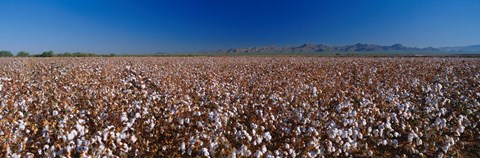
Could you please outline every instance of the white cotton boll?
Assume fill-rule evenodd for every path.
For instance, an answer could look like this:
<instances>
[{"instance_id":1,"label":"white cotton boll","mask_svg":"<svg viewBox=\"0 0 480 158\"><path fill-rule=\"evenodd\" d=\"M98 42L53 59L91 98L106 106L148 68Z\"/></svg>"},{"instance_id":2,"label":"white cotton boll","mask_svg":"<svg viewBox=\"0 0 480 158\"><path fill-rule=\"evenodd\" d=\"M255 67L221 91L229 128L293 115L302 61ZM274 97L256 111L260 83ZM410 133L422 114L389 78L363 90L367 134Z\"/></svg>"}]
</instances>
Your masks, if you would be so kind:
<instances>
[{"instance_id":1,"label":"white cotton boll","mask_svg":"<svg viewBox=\"0 0 480 158\"><path fill-rule=\"evenodd\" d=\"M410 133L408 136L408 141L410 144L413 140L415 136L414 133Z\"/></svg>"},{"instance_id":2,"label":"white cotton boll","mask_svg":"<svg viewBox=\"0 0 480 158\"><path fill-rule=\"evenodd\" d=\"M391 130L392 129L391 126L390 122L386 122L385 124L385 128Z\"/></svg>"},{"instance_id":3,"label":"white cotton boll","mask_svg":"<svg viewBox=\"0 0 480 158\"><path fill-rule=\"evenodd\" d=\"M365 119L362 119L361 124L364 126L366 126L367 123Z\"/></svg>"},{"instance_id":4,"label":"white cotton boll","mask_svg":"<svg viewBox=\"0 0 480 158\"><path fill-rule=\"evenodd\" d=\"M18 126L20 127L18 127L20 131L21 131L25 130L26 126L26 122L22 121L24 120L19 120L19 125Z\"/></svg>"},{"instance_id":5,"label":"white cotton boll","mask_svg":"<svg viewBox=\"0 0 480 158\"><path fill-rule=\"evenodd\" d=\"M25 117L24 116L23 112L19 112L19 117L21 118Z\"/></svg>"},{"instance_id":6,"label":"white cotton boll","mask_svg":"<svg viewBox=\"0 0 480 158\"><path fill-rule=\"evenodd\" d=\"M300 127L298 125L295 130L296 134L296 135L300 135L302 133Z\"/></svg>"},{"instance_id":7,"label":"white cotton boll","mask_svg":"<svg viewBox=\"0 0 480 158\"><path fill-rule=\"evenodd\" d=\"M240 131L236 131L235 134L237 139L241 137L242 136L242 132Z\"/></svg>"},{"instance_id":8,"label":"white cotton boll","mask_svg":"<svg viewBox=\"0 0 480 158\"><path fill-rule=\"evenodd\" d=\"M434 123L435 123L436 126L440 126L441 120L439 117L437 117Z\"/></svg>"},{"instance_id":9,"label":"white cotton boll","mask_svg":"<svg viewBox=\"0 0 480 158\"><path fill-rule=\"evenodd\" d=\"M246 130L245 130L240 131L244 134L243 135L247 136L245 137L250 137L251 140L251 138L249 134Z\"/></svg>"},{"instance_id":10,"label":"white cotton boll","mask_svg":"<svg viewBox=\"0 0 480 158\"><path fill-rule=\"evenodd\" d=\"M251 151L249 150L248 150L247 146L243 145L242 144L240 151L240 155L243 156L247 156L247 157L251 155Z\"/></svg>"},{"instance_id":11,"label":"white cotton boll","mask_svg":"<svg viewBox=\"0 0 480 158\"><path fill-rule=\"evenodd\" d=\"M122 151L127 152L131 149L126 143L124 143L121 149Z\"/></svg>"},{"instance_id":12,"label":"white cotton boll","mask_svg":"<svg viewBox=\"0 0 480 158\"><path fill-rule=\"evenodd\" d=\"M354 141L354 142L351 143L351 148L353 149L357 149L358 145L358 143Z\"/></svg>"},{"instance_id":13,"label":"white cotton boll","mask_svg":"<svg viewBox=\"0 0 480 158\"><path fill-rule=\"evenodd\" d=\"M318 150L312 150L314 151L307 152L308 157L312 158L317 157L318 152L316 151Z\"/></svg>"},{"instance_id":14,"label":"white cotton boll","mask_svg":"<svg viewBox=\"0 0 480 158\"><path fill-rule=\"evenodd\" d=\"M328 153L332 153L336 151L336 148L332 146L328 147L327 151Z\"/></svg>"},{"instance_id":15,"label":"white cotton boll","mask_svg":"<svg viewBox=\"0 0 480 158\"><path fill-rule=\"evenodd\" d=\"M155 128L155 124L152 120L149 125L149 130L153 130L154 126Z\"/></svg>"},{"instance_id":16,"label":"white cotton boll","mask_svg":"<svg viewBox=\"0 0 480 158\"><path fill-rule=\"evenodd\" d=\"M135 135L132 135L130 138L131 142L134 143L137 141L137 137L136 139Z\"/></svg>"},{"instance_id":17,"label":"white cotton boll","mask_svg":"<svg viewBox=\"0 0 480 158\"><path fill-rule=\"evenodd\" d=\"M263 145L261 149L262 153L266 153L267 151L267 149L265 145Z\"/></svg>"},{"instance_id":18,"label":"white cotton boll","mask_svg":"<svg viewBox=\"0 0 480 158\"><path fill-rule=\"evenodd\" d=\"M418 146L422 145L423 143L424 142L420 139L417 139L416 144Z\"/></svg>"},{"instance_id":19,"label":"white cotton boll","mask_svg":"<svg viewBox=\"0 0 480 158\"><path fill-rule=\"evenodd\" d=\"M393 139L391 143L394 147L397 147L398 145L398 140L397 139Z\"/></svg>"},{"instance_id":20,"label":"white cotton boll","mask_svg":"<svg viewBox=\"0 0 480 158\"><path fill-rule=\"evenodd\" d=\"M195 116L200 116L201 114L201 112L197 111L196 111L192 114Z\"/></svg>"},{"instance_id":21,"label":"white cotton boll","mask_svg":"<svg viewBox=\"0 0 480 158\"><path fill-rule=\"evenodd\" d=\"M84 126L77 124L76 123L75 127L81 136L85 134L85 131L84 128L85 130Z\"/></svg>"},{"instance_id":22,"label":"white cotton boll","mask_svg":"<svg viewBox=\"0 0 480 158\"><path fill-rule=\"evenodd\" d=\"M327 147L332 147L333 143L331 141L328 140L326 141Z\"/></svg>"},{"instance_id":23,"label":"white cotton boll","mask_svg":"<svg viewBox=\"0 0 480 158\"><path fill-rule=\"evenodd\" d=\"M344 119L343 122L343 126L345 126L349 125L350 122L349 119Z\"/></svg>"},{"instance_id":24,"label":"white cotton boll","mask_svg":"<svg viewBox=\"0 0 480 158\"><path fill-rule=\"evenodd\" d=\"M342 149L337 149L334 154L334 156L338 157L342 152Z\"/></svg>"},{"instance_id":25,"label":"white cotton boll","mask_svg":"<svg viewBox=\"0 0 480 158\"><path fill-rule=\"evenodd\" d=\"M379 135L379 131L380 130L377 129L373 130L373 133L374 137L378 137Z\"/></svg>"},{"instance_id":26,"label":"white cotton boll","mask_svg":"<svg viewBox=\"0 0 480 158\"><path fill-rule=\"evenodd\" d=\"M201 152L203 155L204 156L209 157L209 153L207 149L206 148L202 148L201 151Z\"/></svg>"},{"instance_id":27,"label":"white cotton boll","mask_svg":"<svg viewBox=\"0 0 480 158\"><path fill-rule=\"evenodd\" d=\"M447 135L447 139L446 142L453 145L454 143L455 145L455 141L453 137L448 137Z\"/></svg>"},{"instance_id":28,"label":"white cotton boll","mask_svg":"<svg viewBox=\"0 0 480 158\"><path fill-rule=\"evenodd\" d=\"M258 127L259 126L254 123L251 123L250 125L252 129L257 129Z\"/></svg>"},{"instance_id":29,"label":"white cotton boll","mask_svg":"<svg viewBox=\"0 0 480 158\"><path fill-rule=\"evenodd\" d=\"M464 126L460 125L458 129L459 132L462 133L464 132L465 128Z\"/></svg>"},{"instance_id":30,"label":"white cotton boll","mask_svg":"<svg viewBox=\"0 0 480 158\"><path fill-rule=\"evenodd\" d=\"M441 108L440 110L440 114L443 115L445 115L447 111L447 109L445 108ZM438 106L438 104L435 104L435 106Z\"/></svg>"},{"instance_id":31,"label":"white cotton boll","mask_svg":"<svg viewBox=\"0 0 480 158\"><path fill-rule=\"evenodd\" d=\"M257 150L254 155L255 158L260 158L263 154L261 151Z\"/></svg>"},{"instance_id":32,"label":"white cotton boll","mask_svg":"<svg viewBox=\"0 0 480 158\"><path fill-rule=\"evenodd\" d=\"M270 132L266 132L266 134L265 132L263 136L266 141L269 142L272 138L270 134Z\"/></svg>"},{"instance_id":33,"label":"white cotton boll","mask_svg":"<svg viewBox=\"0 0 480 158\"><path fill-rule=\"evenodd\" d=\"M255 141L256 144L261 144L263 140L263 137L260 136L259 135Z\"/></svg>"},{"instance_id":34,"label":"white cotton boll","mask_svg":"<svg viewBox=\"0 0 480 158\"><path fill-rule=\"evenodd\" d=\"M451 146L451 145L452 144L449 143L445 144L443 147L442 145L442 150L446 153L447 153L449 149Z\"/></svg>"},{"instance_id":35,"label":"white cotton boll","mask_svg":"<svg viewBox=\"0 0 480 158\"><path fill-rule=\"evenodd\" d=\"M201 121L197 121L196 125L199 127L203 127L203 125Z\"/></svg>"},{"instance_id":36,"label":"white cotton boll","mask_svg":"<svg viewBox=\"0 0 480 158\"><path fill-rule=\"evenodd\" d=\"M182 118L181 117L178 121L179 124L182 125L184 124L184 119Z\"/></svg>"},{"instance_id":37,"label":"white cotton boll","mask_svg":"<svg viewBox=\"0 0 480 158\"><path fill-rule=\"evenodd\" d=\"M180 146L180 150L182 151L182 154L185 152L186 148L185 142L182 142Z\"/></svg>"},{"instance_id":38,"label":"white cotton boll","mask_svg":"<svg viewBox=\"0 0 480 158\"><path fill-rule=\"evenodd\" d=\"M72 131L68 133L67 138L68 140L72 140L76 135L77 137L77 131L76 130L72 130Z\"/></svg>"},{"instance_id":39,"label":"white cotton boll","mask_svg":"<svg viewBox=\"0 0 480 158\"><path fill-rule=\"evenodd\" d=\"M441 152L436 156L439 158L443 158L444 156L445 155Z\"/></svg>"},{"instance_id":40,"label":"white cotton boll","mask_svg":"<svg viewBox=\"0 0 480 158\"><path fill-rule=\"evenodd\" d=\"M367 154L369 157L373 156L373 151L371 150L370 149L367 153Z\"/></svg>"},{"instance_id":41,"label":"white cotton boll","mask_svg":"<svg viewBox=\"0 0 480 158\"><path fill-rule=\"evenodd\" d=\"M211 144L209 146L209 150L213 155L215 151L219 146L219 144L215 142L211 142Z\"/></svg>"},{"instance_id":42,"label":"white cotton boll","mask_svg":"<svg viewBox=\"0 0 480 158\"><path fill-rule=\"evenodd\" d=\"M127 122L128 120L127 113L126 112L122 112L121 117L121 122Z\"/></svg>"},{"instance_id":43,"label":"white cotton boll","mask_svg":"<svg viewBox=\"0 0 480 158\"><path fill-rule=\"evenodd\" d=\"M217 117L218 116L216 112L213 111L209 113L208 116L210 121L215 121Z\"/></svg>"},{"instance_id":44,"label":"white cotton boll","mask_svg":"<svg viewBox=\"0 0 480 158\"><path fill-rule=\"evenodd\" d=\"M85 122L85 120L83 119L78 119L78 123L80 124L84 124Z\"/></svg>"},{"instance_id":45,"label":"white cotton boll","mask_svg":"<svg viewBox=\"0 0 480 158\"><path fill-rule=\"evenodd\" d=\"M247 138L248 142L252 141L252 137L244 130L243 129L245 137Z\"/></svg>"},{"instance_id":46,"label":"white cotton boll","mask_svg":"<svg viewBox=\"0 0 480 158\"><path fill-rule=\"evenodd\" d=\"M288 152L289 155L293 157L296 157L296 154L294 150L293 149L289 149Z\"/></svg>"},{"instance_id":47,"label":"white cotton boll","mask_svg":"<svg viewBox=\"0 0 480 158\"><path fill-rule=\"evenodd\" d=\"M393 136L396 138L400 137L401 136L398 132L394 132Z\"/></svg>"},{"instance_id":48,"label":"white cotton boll","mask_svg":"<svg viewBox=\"0 0 480 158\"><path fill-rule=\"evenodd\" d=\"M344 130L336 129L333 131L337 134L335 135L342 136L344 132L342 131Z\"/></svg>"},{"instance_id":49,"label":"white cotton boll","mask_svg":"<svg viewBox=\"0 0 480 158\"><path fill-rule=\"evenodd\" d=\"M347 138L348 136L348 132L345 131L344 133L343 131L341 137L343 138Z\"/></svg>"},{"instance_id":50,"label":"white cotton boll","mask_svg":"<svg viewBox=\"0 0 480 158\"><path fill-rule=\"evenodd\" d=\"M352 143L354 140L349 137L345 138L347 139L347 142Z\"/></svg>"},{"instance_id":51,"label":"white cotton boll","mask_svg":"<svg viewBox=\"0 0 480 158\"><path fill-rule=\"evenodd\" d=\"M435 89L438 91L440 91L443 87L440 83L436 83L435 85Z\"/></svg>"},{"instance_id":52,"label":"white cotton boll","mask_svg":"<svg viewBox=\"0 0 480 158\"><path fill-rule=\"evenodd\" d=\"M346 133L349 134L346 136L352 136L353 134L353 130L350 128L349 128Z\"/></svg>"},{"instance_id":53,"label":"white cotton boll","mask_svg":"<svg viewBox=\"0 0 480 158\"><path fill-rule=\"evenodd\" d=\"M458 122L459 125L462 125L462 123L465 118L465 116L463 115L459 115Z\"/></svg>"},{"instance_id":54,"label":"white cotton boll","mask_svg":"<svg viewBox=\"0 0 480 158\"><path fill-rule=\"evenodd\" d=\"M358 134L361 133L357 131L359 130L353 130L352 137L354 138L358 137Z\"/></svg>"},{"instance_id":55,"label":"white cotton boll","mask_svg":"<svg viewBox=\"0 0 480 158\"><path fill-rule=\"evenodd\" d=\"M108 135L109 133L108 132L104 132L103 135L103 141L107 141Z\"/></svg>"},{"instance_id":56,"label":"white cotton boll","mask_svg":"<svg viewBox=\"0 0 480 158\"><path fill-rule=\"evenodd\" d=\"M340 136L336 136L334 141L337 143L342 144L341 142L342 140Z\"/></svg>"},{"instance_id":57,"label":"white cotton boll","mask_svg":"<svg viewBox=\"0 0 480 158\"><path fill-rule=\"evenodd\" d=\"M346 142L343 146L343 151L349 151L351 146L352 145L348 142Z\"/></svg>"},{"instance_id":58,"label":"white cotton boll","mask_svg":"<svg viewBox=\"0 0 480 158\"><path fill-rule=\"evenodd\" d=\"M445 128L446 126L447 120L444 118L442 118L440 122L439 128L440 127L441 128Z\"/></svg>"},{"instance_id":59,"label":"white cotton boll","mask_svg":"<svg viewBox=\"0 0 480 158\"><path fill-rule=\"evenodd\" d=\"M122 139L126 139L127 138L127 134L122 132L123 133L116 133L119 134L119 138Z\"/></svg>"},{"instance_id":60,"label":"white cotton boll","mask_svg":"<svg viewBox=\"0 0 480 158\"><path fill-rule=\"evenodd\" d=\"M12 158L21 158L21 154L14 153L13 155L12 153Z\"/></svg>"}]
</instances>

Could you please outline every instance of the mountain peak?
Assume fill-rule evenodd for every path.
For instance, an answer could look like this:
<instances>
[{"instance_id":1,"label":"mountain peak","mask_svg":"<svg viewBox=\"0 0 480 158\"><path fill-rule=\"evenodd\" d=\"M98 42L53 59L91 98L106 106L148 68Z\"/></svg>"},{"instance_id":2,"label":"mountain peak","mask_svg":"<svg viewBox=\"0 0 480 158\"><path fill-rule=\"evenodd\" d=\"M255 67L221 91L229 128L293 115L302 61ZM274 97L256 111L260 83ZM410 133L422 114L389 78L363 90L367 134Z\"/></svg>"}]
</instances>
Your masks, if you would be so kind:
<instances>
[{"instance_id":1,"label":"mountain peak","mask_svg":"<svg viewBox=\"0 0 480 158\"><path fill-rule=\"evenodd\" d=\"M401 44L395 44L390 47L406 47Z\"/></svg>"}]
</instances>

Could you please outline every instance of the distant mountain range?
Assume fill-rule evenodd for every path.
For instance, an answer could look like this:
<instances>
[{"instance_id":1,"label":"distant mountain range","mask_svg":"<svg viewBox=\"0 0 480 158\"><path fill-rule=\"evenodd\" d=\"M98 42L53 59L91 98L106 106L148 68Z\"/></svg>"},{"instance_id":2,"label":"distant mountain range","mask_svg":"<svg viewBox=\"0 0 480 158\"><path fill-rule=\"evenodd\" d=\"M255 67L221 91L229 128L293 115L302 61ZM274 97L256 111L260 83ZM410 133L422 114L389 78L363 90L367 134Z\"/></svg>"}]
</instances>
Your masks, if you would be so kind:
<instances>
[{"instance_id":1,"label":"distant mountain range","mask_svg":"<svg viewBox=\"0 0 480 158\"><path fill-rule=\"evenodd\" d=\"M444 51L448 51L461 52L480 52L480 45L470 45L472 46L468 46L454 47L442 47L438 49L440 49Z\"/></svg>"},{"instance_id":2,"label":"distant mountain range","mask_svg":"<svg viewBox=\"0 0 480 158\"><path fill-rule=\"evenodd\" d=\"M417 52L471 52L480 52L480 45L476 45L460 47L444 47L436 48L430 47L424 48L408 47L401 44L396 44L389 46L384 46L373 44L366 44L358 43L358 44L342 46L332 46L320 44L305 44L298 46L281 47L271 46L258 47L246 48L236 48L224 50L220 50L215 53L222 54L250 54L273 53L305 53L328 52L382 52L389 51L396 52L394 51Z\"/></svg>"}]
</instances>

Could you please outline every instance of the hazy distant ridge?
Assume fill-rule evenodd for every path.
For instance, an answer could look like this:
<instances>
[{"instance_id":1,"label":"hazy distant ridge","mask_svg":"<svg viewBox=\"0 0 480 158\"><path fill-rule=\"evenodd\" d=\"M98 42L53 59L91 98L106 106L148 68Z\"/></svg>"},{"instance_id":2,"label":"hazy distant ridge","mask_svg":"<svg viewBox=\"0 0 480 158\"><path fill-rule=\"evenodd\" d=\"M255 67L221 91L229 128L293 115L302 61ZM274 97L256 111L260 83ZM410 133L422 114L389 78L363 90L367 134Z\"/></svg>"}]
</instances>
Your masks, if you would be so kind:
<instances>
[{"instance_id":1,"label":"hazy distant ridge","mask_svg":"<svg viewBox=\"0 0 480 158\"><path fill-rule=\"evenodd\" d=\"M407 51L430 52L442 51L469 52L473 52L480 51L480 45L467 46L463 47L444 47L438 48L428 47L426 48L408 47L401 44L396 44L389 46L384 46L373 44L367 44L357 43L359 44L340 46L332 46L320 44L305 44L298 46L281 47L273 46L256 47L246 48L235 48L224 50L220 50L216 53L233 54L240 53L269 53L273 52L294 53L301 53L324 52L368 52L375 51L379 52L386 51Z\"/></svg>"},{"instance_id":2,"label":"hazy distant ridge","mask_svg":"<svg viewBox=\"0 0 480 158\"><path fill-rule=\"evenodd\" d=\"M443 47L439 49L446 51L465 52L480 52L480 45L472 45L470 46L451 47Z\"/></svg>"}]
</instances>

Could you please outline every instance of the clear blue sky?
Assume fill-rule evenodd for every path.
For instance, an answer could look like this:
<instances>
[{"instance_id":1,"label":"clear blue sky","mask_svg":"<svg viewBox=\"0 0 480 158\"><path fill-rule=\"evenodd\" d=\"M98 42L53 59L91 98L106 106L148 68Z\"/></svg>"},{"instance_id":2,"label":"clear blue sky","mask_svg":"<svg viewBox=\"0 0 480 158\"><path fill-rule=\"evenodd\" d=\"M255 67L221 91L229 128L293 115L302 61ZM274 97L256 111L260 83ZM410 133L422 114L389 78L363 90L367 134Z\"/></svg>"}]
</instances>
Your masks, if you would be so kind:
<instances>
[{"instance_id":1,"label":"clear blue sky","mask_svg":"<svg viewBox=\"0 0 480 158\"><path fill-rule=\"evenodd\" d=\"M239 47L247 47L271 45L288 46L306 43L320 43L332 45L341 45L359 43L369 43L385 45L400 43L408 46L425 47L454 46L480 44L480 0L270 0L240 0L234 1L218 0L55 0L0 0L0 50L9 50L13 52L25 50L35 54L49 49L58 52L64 52L137 53L205 51Z\"/></svg>"}]
</instances>

